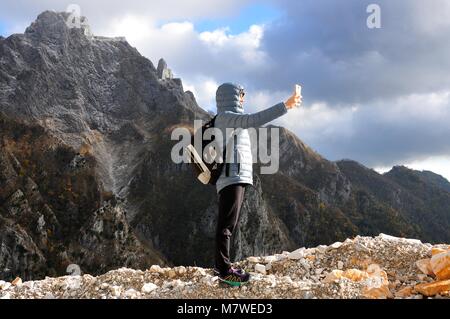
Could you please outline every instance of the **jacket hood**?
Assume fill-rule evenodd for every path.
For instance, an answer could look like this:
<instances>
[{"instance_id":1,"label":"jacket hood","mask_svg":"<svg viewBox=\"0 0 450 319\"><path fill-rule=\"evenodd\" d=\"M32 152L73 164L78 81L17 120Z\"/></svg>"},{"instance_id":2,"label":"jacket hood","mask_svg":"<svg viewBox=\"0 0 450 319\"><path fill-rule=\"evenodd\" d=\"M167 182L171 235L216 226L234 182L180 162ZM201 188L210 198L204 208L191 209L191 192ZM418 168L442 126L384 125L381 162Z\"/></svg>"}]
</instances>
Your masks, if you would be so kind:
<instances>
[{"instance_id":1,"label":"jacket hood","mask_svg":"<svg viewBox=\"0 0 450 319\"><path fill-rule=\"evenodd\" d=\"M216 92L217 113L221 113L227 111L238 113L244 113L243 107L239 101L240 92L244 90L243 86L236 83L227 82L219 86Z\"/></svg>"}]
</instances>

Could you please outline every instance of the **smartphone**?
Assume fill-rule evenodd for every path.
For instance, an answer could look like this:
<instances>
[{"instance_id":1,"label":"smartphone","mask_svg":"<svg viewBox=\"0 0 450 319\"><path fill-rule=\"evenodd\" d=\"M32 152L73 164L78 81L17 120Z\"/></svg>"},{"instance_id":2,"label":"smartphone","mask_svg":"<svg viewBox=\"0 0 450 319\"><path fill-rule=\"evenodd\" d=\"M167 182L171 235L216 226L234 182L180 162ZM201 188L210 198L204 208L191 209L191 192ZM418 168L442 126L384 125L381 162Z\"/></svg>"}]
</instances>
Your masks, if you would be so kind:
<instances>
[{"instance_id":1,"label":"smartphone","mask_svg":"<svg viewBox=\"0 0 450 319\"><path fill-rule=\"evenodd\" d=\"M302 89L301 85L297 84L295 86L295 91L297 96L301 96L301 89Z\"/></svg>"}]
</instances>

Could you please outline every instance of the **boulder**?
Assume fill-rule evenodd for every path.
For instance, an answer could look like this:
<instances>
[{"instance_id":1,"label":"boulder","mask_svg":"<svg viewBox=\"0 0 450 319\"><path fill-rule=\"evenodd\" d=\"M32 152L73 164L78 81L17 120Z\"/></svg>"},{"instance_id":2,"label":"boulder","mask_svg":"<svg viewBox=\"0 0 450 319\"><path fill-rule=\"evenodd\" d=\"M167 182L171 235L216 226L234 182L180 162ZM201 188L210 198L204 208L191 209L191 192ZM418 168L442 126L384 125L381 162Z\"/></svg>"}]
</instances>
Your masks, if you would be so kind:
<instances>
[{"instance_id":1,"label":"boulder","mask_svg":"<svg viewBox=\"0 0 450 319\"><path fill-rule=\"evenodd\" d=\"M260 273L262 274L266 274L266 267L264 265L260 264L256 264L255 267L255 271Z\"/></svg>"},{"instance_id":2,"label":"boulder","mask_svg":"<svg viewBox=\"0 0 450 319\"><path fill-rule=\"evenodd\" d=\"M395 293L395 297L403 298L410 297L413 293L413 287L408 286L401 289Z\"/></svg>"},{"instance_id":3,"label":"boulder","mask_svg":"<svg viewBox=\"0 0 450 319\"><path fill-rule=\"evenodd\" d=\"M432 275L434 274L432 268L431 269L430 259L428 258L425 259L417 260L416 265L423 274L428 275Z\"/></svg>"},{"instance_id":4,"label":"boulder","mask_svg":"<svg viewBox=\"0 0 450 319\"><path fill-rule=\"evenodd\" d=\"M252 257L248 257L247 260L251 263L257 263L259 262L259 258L258 257L250 256Z\"/></svg>"},{"instance_id":5,"label":"boulder","mask_svg":"<svg viewBox=\"0 0 450 319\"><path fill-rule=\"evenodd\" d=\"M450 279L450 251L447 252L441 253L440 253L433 256L430 261L430 265L433 272L436 276L438 280L445 280Z\"/></svg>"},{"instance_id":6,"label":"boulder","mask_svg":"<svg viewBox=\"0 0 450 319\"><path fill-rule=\"evenodd\" d=\"M149 293L153 291L158 288L158 286L152 283L146 283L142 286L141 291L143 293Z\"/></svg>"},{"instance_id":7,"label":"boulder","mask_svg":"<svg viewBox=\"0 0 450 319\"><path fill-rule=\"evenodd\" d=\"M440 281L429 283L425 283L414 286L414 290L426 296L434 296L443 292L447 292L450 291L450 280L443 280L445 281Z\"/></svg>"},{"instance_id":8,"label":"boulder","mask_svg":"<svg viewBox=\"0 0 450 319\"><path fill-rule=\"evenodd\" d=\"M152 265L149 270L150 272L155 273L161 273L162 271L161 267L158 265Z\"/></svg>"},{"instance_id":9,"label":"boulder","mask_svg":"<svg viewBox=\"0 0 450 319\"><path fill-rule=\"evenodd\" d=\"M301 248L289 253L288 258L294 260L298 260L303 258L304 257L304 253L305 249L303 248Z\"/></svg>"},{"instance_id":10,"label":"boulder","mask_svg":"<svg viewBox=\"0 0 450 319\"><path fill-rule=\"evenodd\" d=\"M337 242L333 243L331 246L330 244L330 248L334 249L338 249L339 248L342 246L342 242Z\"/></svg>"},{"instance_id":11,"label":"boulder","mask_svg":"<svg viewBox=\"0 0 450 319\"><path fill-rule=\"evenodd\" d=\"M362 291L363 296L367 298L374 299L381 299L394 298L389 288L389 282L387 274L384 270L382 270L380 266L376 264L372 264L367 268L367 273L369 277L364 281L365 285Z\"/></svg>"},{"instance_id":12,"label":"boulder","mask_svg":"<svg viewBox=\"0 0 450 319\"><path fill-rule=\"evenodd\" d=\"M450 249L446 249L438 247L433 247L431 251L432 256L442 253L444 253L450 250Z\"/></svg>"},{"instance_id":13,"label":"boulder","mask_svg":"<svg viewBox=\"0 0 450 319\"><path fill-rule=\"evenodd\" d=\"M348 269L344 271L337 269L334 270L327 274L323 281L325 283L330 283L335 282L342 278L345 278L355 282L363 280L368 278L369 277L368 273L357 269Z\"/></svg>"}]
</instances>

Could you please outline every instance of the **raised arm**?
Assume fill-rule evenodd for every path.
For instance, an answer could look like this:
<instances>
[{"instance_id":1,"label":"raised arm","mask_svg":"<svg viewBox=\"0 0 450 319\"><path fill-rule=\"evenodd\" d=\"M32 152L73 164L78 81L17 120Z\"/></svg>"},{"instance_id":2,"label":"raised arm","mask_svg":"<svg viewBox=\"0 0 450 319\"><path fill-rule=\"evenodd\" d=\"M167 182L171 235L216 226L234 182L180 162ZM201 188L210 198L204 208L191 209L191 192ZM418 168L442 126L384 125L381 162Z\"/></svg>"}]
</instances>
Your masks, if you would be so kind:
<instances>
[{"instance_id":1,"label":"raised arm","mask_svg":"<svg viewBox=\"0 0 450 319\"><path fill-rule=\"evenodd\" d=\"M250 114L242 114L231 112L227 112L223 113L223 120L226 127L235 128L244 128L259 127L287 113L288 108L284 102L281 102L271 107L256 113Z\"/></svg>"}]
</instances>

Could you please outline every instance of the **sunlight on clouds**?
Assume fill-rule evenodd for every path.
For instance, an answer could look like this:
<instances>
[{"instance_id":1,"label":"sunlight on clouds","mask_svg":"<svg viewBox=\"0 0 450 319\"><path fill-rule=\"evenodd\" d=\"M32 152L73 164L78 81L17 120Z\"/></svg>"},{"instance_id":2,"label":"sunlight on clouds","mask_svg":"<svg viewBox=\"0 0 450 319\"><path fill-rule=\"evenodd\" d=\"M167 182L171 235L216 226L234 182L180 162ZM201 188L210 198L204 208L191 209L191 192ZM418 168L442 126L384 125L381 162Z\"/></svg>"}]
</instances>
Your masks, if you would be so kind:
<instances>
[{"instance_id":1,"label":"sunlight on clouds","mask_svg":"<svg viewBox=\"0 0 450 319\"><path fill-rule=\"evenodd\" d=\"M154 21L142 16L128 15L119 20L115 20L107 27L98 33L110 36L125 36L129 43L137 48L144 55L151 59L156 64L160 57L164 57L174 72L178 76L188 80L192 77L201 75L206 76L211 76L207 69L216 70L233 70L233 68L244 70L249 70L263 68L266 64L266 53L260 49L261 42L264 32L263 26L251 25L247 31L237 34L229 34L229 28L225 27L210 31L198 32L195 28L193 23L188 21L166 23L158 26Z\"/></svg>"},{"instance_id":2,"label":"sunlight on clouds","mask_svg":"<svg viewBox=\"0 0 450 319\"><path fill-rule=\"evenodd\" d=\"M304 105L299 108L291 110L289 116L285 117L280 120L280 124L297 134L304 141L315 147L320 144L325 140L329 142L346 138L350 138L354 133L352 123L354 119L354 114L360 109L356 106L350 106L343 108L333 108L325 103L315 103L309 106Z\"/></svg>"},{"instance_id":3,"label":"sunlight on clouds","mask_svg":"<svg viewBox=\"0 0 450 319\"><path fill-rule=\"evenodd\" d=\"M405 96L401 96L390 103L388 108L386 101L379 102L374 104L374 108L380 111L380 117L382 116L386 121L393 120L398 121L398 120L406 117L414 120L422 121L426 119L431 121L436 120L440 120L445 115L448 119L450 114L449 108L450 104L450 91L446 91L442 92L436 92L425 94L413 94Z\"/></svg>"},{"instance_id":4,"label":"sunlight on clouds","mask_svg":"<svg viewBox=\"0 0 450 319\"><path fill-rule=\"evenodd\" d=\"M129 43L134 45L142 40L146 38L153 32L154 28L152 21L147 18L131 15L127 15L122 18L113 20L108 27L98 33L107 36L122 36L126 38Z\"/></svg>"},{"instance_id":5,"label":"sunlight on clouds","mask_svg":"<svg viewBox=\"0 0 450 319\"><path fill-rule=\"evenodd\" d=\"M224 27L211 31L206 31L202 32L199 34L199 38L204 42L212 46L218 47L222 47L226 44L229 43L228 41L230 37L225 33L231 29L228 27Z\"/></svg>"},{"instance_id":6,"label":"sunlight on clouds","mask_svg":"<svg viewBox=\"0 0 450 319\"><path fill-rule=\"evenodd\" d=\"M199 33L199 39L205 43L211 51L218 55L231 51L242 58L244 62L248 64L247 66L261 66L266 60L266 53L260 49L261 43L264 33L264 27L261 25L251 25L247 31L234 35L228 33L230 29L229 27L220 28L212 31L207 31Z\"/></svg>"}]
</instances>

